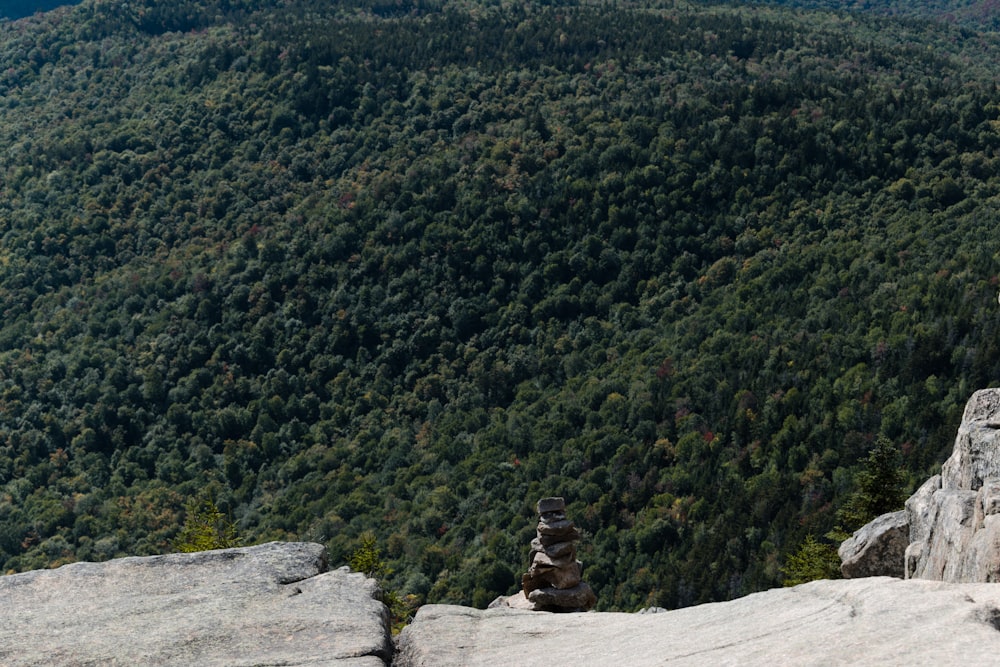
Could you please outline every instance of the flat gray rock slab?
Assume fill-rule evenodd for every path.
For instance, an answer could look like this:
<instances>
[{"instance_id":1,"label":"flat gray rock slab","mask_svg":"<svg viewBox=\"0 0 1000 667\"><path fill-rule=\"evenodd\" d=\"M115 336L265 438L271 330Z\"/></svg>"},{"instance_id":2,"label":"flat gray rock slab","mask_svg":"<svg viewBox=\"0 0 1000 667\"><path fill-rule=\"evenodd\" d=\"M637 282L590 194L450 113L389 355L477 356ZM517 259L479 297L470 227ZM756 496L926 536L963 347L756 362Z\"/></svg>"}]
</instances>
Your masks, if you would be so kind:
<instances>
[{"instance_id":1,"label":"flat gray rock slab","mask_svg":"<svg viewBox=\"0 0 1000 667\"><path fill-rule=\"evenodd\" d=\"M271 543L257 546L187 554L126 558L100 563L76 563L58 568L0 577L0 665L7 667L44 666L176 666L325 665L340 667L385 667L393 652L384 605L377 600L377 584L361 575L342 570L326 571L324 548L316 543Z\"/></svg>"},{"instance_id":2,"label":"flat gray rock slab","mask_svg":"<svg viewBox=\"0 0 1000 667\"><path fill-rule=\"evenodd\" d=\"M554 614L501 608L484 610L444 605L426 605L401 635L395 667L484 667L488 666L551 667L558 664L579 667L678 665L688 666L867 665L929 666L995 664L1000 651L1000 584L964 584L876 577L862 579L811 582L794 588L769 590L732 601L651 614L595 613Z\"/></svg>"}]
</instances>

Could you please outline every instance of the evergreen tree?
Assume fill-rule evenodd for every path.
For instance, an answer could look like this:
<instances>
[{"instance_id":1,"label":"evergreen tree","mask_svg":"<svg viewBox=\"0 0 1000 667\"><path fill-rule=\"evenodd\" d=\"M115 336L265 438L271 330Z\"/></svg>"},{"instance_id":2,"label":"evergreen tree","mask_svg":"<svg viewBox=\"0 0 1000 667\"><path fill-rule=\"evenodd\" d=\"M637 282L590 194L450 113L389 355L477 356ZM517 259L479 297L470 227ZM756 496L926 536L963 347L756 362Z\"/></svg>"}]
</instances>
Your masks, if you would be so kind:
<instances>
[{"instance_id":1,"label":"evergreen tree","mask_svg":"<svg viewBox=\"0 0 1000 667\"><path fill-rule=\"evenodd\" d=\"M383 558L374 533L368 531L360 536L360 544L350 556L348 562L351 569L377 581L381 590L382 601L389 611L392 634L397 634L412 619L414 598L410 596L402 596L387 583L387 578L393 573Z\"/></svg>"},{"instance_id":2,"label":"evergreen tree","mask_svg":"<svg viewBox=\"0 0 1000 667\"><path fill-rule=\"evenodd\" d=\"M809 534L795 553L789 556L785 564L781 569L784 576L783 585L787 587L797 585L819 579L841 579L840 568L840 560L836 548L831 544L818 541L813 535Z\"/></svg>"},{"instance_id":3,"label":"evergreen tree","mask_svg":"<svg viewBox=\"0 0 1000 667\"><path fill-rule=\"evenodd\" d=\"M882 514L901 509L905 501L904 478L899 450L887 437L879 436L864 462L864 467L857 475L857 489L838 513L839 525L848 533L858 529Z\"/></svg>"},{"instance_id":4,"label":"evergreen tree","mask_svg":"<svg viewBox=\"0 0 1000 667\"><path fill-rule=\"evenodd\" d=\"M235 524L224 514L219 509L211 499L205 499L200 501L194 500L187 505L185 524L175 542L175 548L181 552L193 552L229 548L241 546L243 541L237 534Z\"/></svg>"}]
</instances>

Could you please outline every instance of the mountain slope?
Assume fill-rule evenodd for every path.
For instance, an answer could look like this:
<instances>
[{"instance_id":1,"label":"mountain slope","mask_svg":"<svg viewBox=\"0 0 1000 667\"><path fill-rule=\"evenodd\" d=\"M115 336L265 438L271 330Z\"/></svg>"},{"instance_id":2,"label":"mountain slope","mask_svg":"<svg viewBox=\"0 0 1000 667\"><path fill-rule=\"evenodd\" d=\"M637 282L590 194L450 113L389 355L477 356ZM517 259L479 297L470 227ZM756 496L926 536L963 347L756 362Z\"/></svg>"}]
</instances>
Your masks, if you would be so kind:
<instances>
[{"instance_id":1,"label":"mountain slope","mask_svg":"<svg viewBox=\"0 0 1000 667\"><path fill-rule=\"evenodd\" d=\"M4 571L167 550L181 525L184 502L206 492L231 513L248 540L307 539L326 543L335 561L346 558L366 530L377 534L398 588L423 600L482 604L514 587L531 537L537 497L563 494L586 537L580 553L604 610L724 599L776 584L780 559L809 532L826 533L853 486L853 474L879 434L900 445L908 472L919 480L945 457L967 395L998 377L995 246L1000 115L995 99L996 41L943 27L839 15L721 7L616 10L588 7L220 2L130 3L128 12L98 1L6 25L0 46L0 303L0 558Z\"/></svg>"},{"instance_id":2,"label":"mountain slope","mask_svg":"<svg viewBox=\"0 0 1000 667\"><path fill-rule=\"evenodd\" d=\"M997 31L1000 26L1000 8L991 0L924 0L920 2L902 2L898 0L877 0L854 4L847 4L830 0L776 0L775 4L814 10L819 9L834 11L853 11L901 17L912 19L941 21L963 26L972 30L982 30Z\"/></svg>"}]
</instances>

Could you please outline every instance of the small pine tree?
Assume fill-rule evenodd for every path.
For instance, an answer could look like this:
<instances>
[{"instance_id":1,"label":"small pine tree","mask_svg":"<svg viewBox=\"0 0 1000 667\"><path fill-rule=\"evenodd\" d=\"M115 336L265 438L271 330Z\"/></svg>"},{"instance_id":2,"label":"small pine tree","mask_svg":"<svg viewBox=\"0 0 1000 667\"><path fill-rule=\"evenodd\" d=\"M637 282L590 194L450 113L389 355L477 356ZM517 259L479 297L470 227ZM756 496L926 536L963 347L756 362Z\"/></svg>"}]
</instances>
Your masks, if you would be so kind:
<instances>
[{"instance_id":1,"label":"small pine tree","mask_svg":"<svg viewBox=\"0 0 1000 667\"><path fill-rule=\"evenodd\" d=\"M781 570L784 576L783 586L793 586L819 579L841 579L840 566L840 559L836 549L833 545L819 541L810 533L798 548L796 552L790 555Z\"/></svg>"},{"instance_id":2,"label":"small pine tree","mask_svg":"<svg viewBox=\"0 0 1000 667\"><path fill-rule=\"evenodd\" d=\"M350 557L348 563L351 570L361 573L377 581L382 592L382 601L389 609L392 633L397 634L409 621L412 617L414 600L413 596L402 597L393 589L388 586L386 579L392 572L383 560L374 533L366 532L360 536L360 544Z\"/></svg>"},{"instance_id":3,"label":"small pine tree","mask_svg":"<svg viewBox=\"0 0 1000 667\"><path fill-rule=\"evenodd\" d=\"M856 476L857 490L837 513L838 526L842 528L843 532L849 534L883 514L901 509L906 499L904 488L905 478L901 465L900 450L887 438L879 435L874 446L865 460L863 469Z\"/></svg>"},{"instance_id":4,"label":"small pine tree","mask_svg":"<svg viewBox=\"0 0 1000 667\"><path fill-rule=\"evenodd\" d=\"M174 547L177 551L186 553L235 547L242 545L243 541L238 535L235 525L227 516L222 513L211 499L193 500L187 504L185 523L174 543Z\"/></svg>"},{"instance_id":5,"label":"small pine tree","mask_svg":"<svg viewBox=\"0 0 1000 667\"><path fill-rule=\"evenodd\" d=\"M380 581L390 573L385 563L381 557L381 553L374 534L369 531L360 536L360 544L350 557L348 563L352 571L362 573L369 577Z\"/></svg>"}]
</instances>

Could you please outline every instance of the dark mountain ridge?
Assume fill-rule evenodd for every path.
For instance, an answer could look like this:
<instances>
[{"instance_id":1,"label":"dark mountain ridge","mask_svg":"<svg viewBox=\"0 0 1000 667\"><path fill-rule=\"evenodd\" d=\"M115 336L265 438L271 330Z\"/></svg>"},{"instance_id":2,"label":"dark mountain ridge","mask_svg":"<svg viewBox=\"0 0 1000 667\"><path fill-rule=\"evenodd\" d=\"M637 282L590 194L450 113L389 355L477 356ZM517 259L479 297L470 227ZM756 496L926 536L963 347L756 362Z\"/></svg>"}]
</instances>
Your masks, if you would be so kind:
<instances>
[{"instance_id":1,"label":"dark mountain ridge","mask_svg":"<svg viewBox=\"0 0 1000 667\"><path fill-rule=\"evenodd\" d=\"M40 12L49 11L58 7L65 6L70 6L76 4L79 0L74 1L70 0L0 0L0 18L15 19L22 18Z\"/></svg>"}]
</instances>

